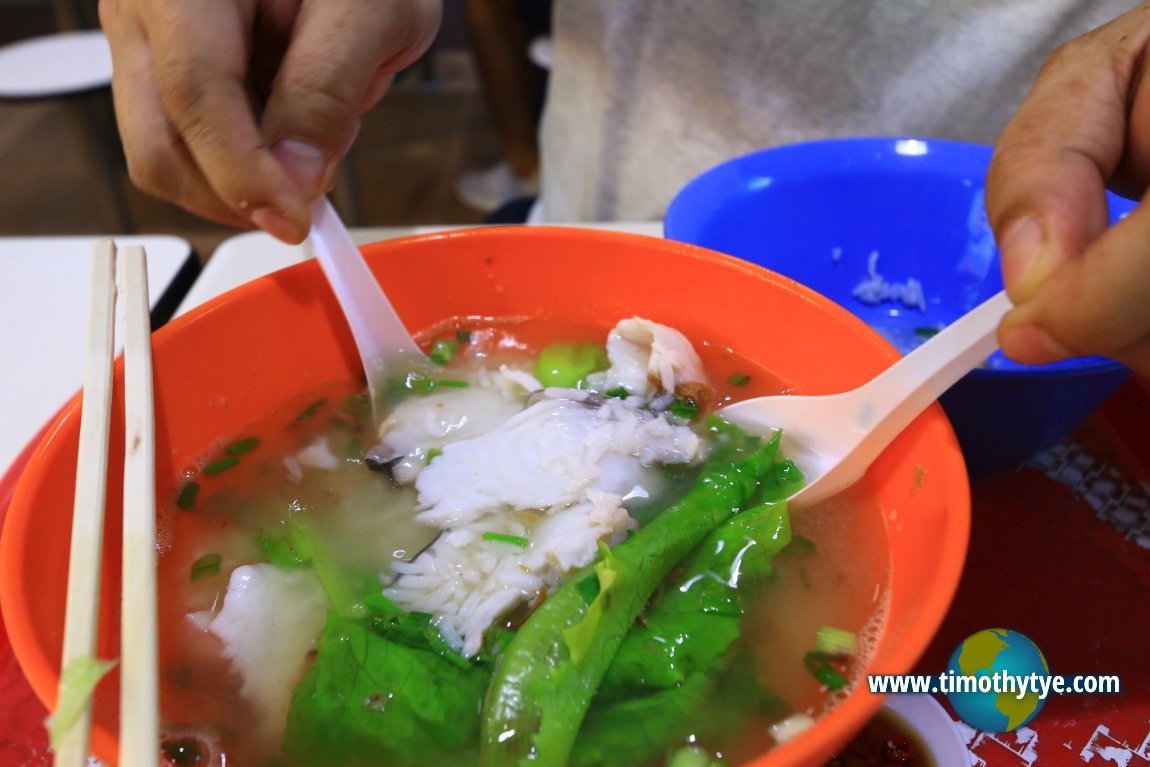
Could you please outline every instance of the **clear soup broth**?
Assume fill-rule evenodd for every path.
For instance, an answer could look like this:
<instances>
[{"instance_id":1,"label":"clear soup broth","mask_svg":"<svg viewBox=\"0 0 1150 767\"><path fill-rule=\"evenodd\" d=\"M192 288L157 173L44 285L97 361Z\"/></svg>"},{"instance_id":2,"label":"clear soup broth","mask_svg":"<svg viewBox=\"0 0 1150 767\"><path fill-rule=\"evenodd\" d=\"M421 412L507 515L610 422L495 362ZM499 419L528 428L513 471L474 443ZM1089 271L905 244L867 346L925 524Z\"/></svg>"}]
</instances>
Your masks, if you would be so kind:
<instances>
[{"instance_id":1,"label":"clear soup broth","mask_svg":"<svg viewBox=\"0 0 1150 767\"><path fill-rule=\"evenodd\" d=\"M292 610L256 605L261 614L246 657L262 656L279 673L265 671L262 682L250 679L212 626L221 613L236 567L279 562L287 571L321 570L319 562L300 562L286 527L303 520L342 573L375 573L379 589L394 581L398 569L432 545L442 531L414 520L417 490L365 465L365 455L377 440L362 382L343 382L303 394L290 406L221 439L196 465L187 467L186 481L161 511L160 608L162 714L165 724L164 754L169 763L181 765L291 765L305 761L284 747L290 695L316 656L314 635L301 663L280 652L281 634L302 623ZM802 713L817 721L853 687L882 631L889 572L889 554L881 509L849 494L790 516L791 542L772 558L772 574L740 587L738 634L709 675L710 688L701 705L657 736L664 741L645 764L738 764L763 754L787 734L776 726ZM463 381L479 367L493 369L505 364L529 370L541 348L557 340L602 345L604 334L596 329L543 322L496 324L452 321L426 332L424 341L456 341L440 380ZM704 344L697 349L715 391L709 407L755 396L789 391L791 386L732 350ZM641 497L629 499L627 509L644 523L681 497L698 476L694 471L663 471ZM858 644L849 654L823 653L814 664L845 680L847 686L830 691L826 676L812 673L810 657L825 626L853 636ZM414 764L476 764L477 743L470 741ZM500 616L496 627L510 636L548 594L545 586L539 599ZM491 545L520 546L519 535L504 535ZM718 699L734 702L738 715L732 727L730 709L714 705ZM675 588L671 575L650 604ZM701 414L691 420L696 431L703 431ZM388 693L371 704L386 707ZM643 613L632 630L643 629ZM482 653L498 655L487 643ZM271 702L259 698L271 689Z\"/></svg>"}]
</instances>

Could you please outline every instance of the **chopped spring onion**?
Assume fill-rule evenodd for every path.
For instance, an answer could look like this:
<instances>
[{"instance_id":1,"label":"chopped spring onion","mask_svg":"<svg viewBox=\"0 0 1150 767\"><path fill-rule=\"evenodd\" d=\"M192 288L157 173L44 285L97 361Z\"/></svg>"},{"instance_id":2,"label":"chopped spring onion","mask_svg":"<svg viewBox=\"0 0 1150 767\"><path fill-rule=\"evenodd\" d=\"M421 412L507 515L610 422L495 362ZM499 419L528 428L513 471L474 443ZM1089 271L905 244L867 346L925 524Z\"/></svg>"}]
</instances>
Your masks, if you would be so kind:
<instances>
[{"instance_id":1,"label":"chopped spring onion","mask_svg":"<svg viewBox=\"0 0 1150 767\"><path fill-rule=\"evenodd\" d=\"M830 626L821 626L817 631L815 647L818 652L825 653L832 656L845 657L852 656L857 651L858 641L856 633Z\"/></svg>"},{"instance_id":2,"label":"chopped spring onion","mask_svg":"<svg viewBox=\"0 0 1150 767\"><path fill-rule=\"evenodd\" d=\"M457 331L456 336L457 340L462 343L470 343L472 340L472 333L469 331Z\"/></svg>"},{"instance_id":3,"label":"chopped spring onion","mask_svg":"<svg viewBox=\"0 0 1150 767\"><path fill-rule=\"evenodd\" d=\"M430 448L427 453L427 463L431 463L435 458L439 457L443 453L442 449L438 448Z\"/></svg>"},{"instance_id":4,"label":"chopped spring onion","mask_svg":"<svg viewBox=\"0 0 1150 767\"><path fill-rule=\"evenodd\" d=\"M940 332L940 329L931 327L921 326L914 329L915 335L926 337L931 337Z\"/></svg>"},{"instance_id":5,"label":"chopped spring onion","mask_svg":"<svg viewBox=\"0 0 1150 767\"><path fill-rule=\"evenodd\" d=\"M225 448L225 452L234 456L240 456L252 451L260 444L260 439L253 437L241 440L230 445Z\"/></svg>"},{"instance_id":6,"label":"chopped spring onion","mask_svg":"<svg viewBox=\"0 0 1150 767\"><path fill-rule=\"evenodd\" d=\"M529 538L524 537L498 533L494 532L486 532L481 536L485 540L511 544L523 548L527 548L530 544Z\"/></svg>"},{"instance_id":7,"label":"chopped spring onion","mask_svg":"<svg viewBox=\"0 0 1150 767\"><path fill-rule=\"evenodd\" d=\"M423 393L432 393L437 389L442 387L455 388L469 388L469 383L465 381L425 379L418 384L415 389Z\"/></svg>"},{"instance_id":8,"label":"chopped spring onion","mask_svg":"<svg viewBox=\"0 0 1150 767\"><path fill-rule=\"evenodd\" d=\"M237 465L240 461L238 457L234 455L229 455L204 467L204 474L211 476L218 474Z\"/></svg>"},{"instance_id":9,"label":"chopped spring onion","mask_svg":"<svg viewBox=\"0 0 1150 767\"><path fill-rule=\"evenodd\" d=\"M434 382L418 372L410 372L404 378L402 382L402 388L415 391L430 391L434 387Z\"/></svg>"},{"instance_id":10,"label":"chopped spring onion","mask_svg":"<svg viewBox=\"0 0 1150 767\"><path fill-rule=\"evenodd\" d=\"M190 510L194 507L198 493L200 489L200 485L192 480L183 485L177 497L176 503L178 508L185 510Z\"/></svg>"},{"instance_id":11,"label":"chopped spring onion","mask_svg":"<svg viewBox=\"0 0 1150 767\"><path fill-rule=\"evenodd\" d=\"M826 689L833 692L845 687L847 683L847 678L832 665L833 657L827 653L815 651L806 653L804 657L804 665Z\"/></svg>"},{"instance_id":12,"label":"chopped spring onion","mask_svg":"<svg viewBox=\"0 0 1150 767\"><path fill-rule=\"evenodd\" d=\"M734 386L741 387L747 385L752 380L750 375L741 372L737 372L728 377L727 382Z\"/></svg>"},{"instance_id":13,"label":"chopped spring onion","mask_svg":"<svg viewBox=\"0 0 1150 767\"><path fill-rule=\"evenodd\" d=\"M812 717L806 714L798 713L772 725L770 729L772 737L780 744L788 742L811 728L815 723Z\"/></svg>"},{"instance_id":14,"label":"chopped spring onion","mask_svg":"<svg viewBox=\"0 0 1150 767\"><path fill-rule=\"evenodd\" d=\"M466 381L446 379L432 379L418 373L412 372L407 375L403 382L403 388L416 392L425 394L429 394L442 387L455 388L467 388L471 385Z\"/></svg>"},{"instance_id":15,"label":"chopped spring onion","mask_svg":"<svg viewBox=\"0 0 1150 767\"><path fill-rule=\"evenodd\" d=\"M428 355L429 359L440 365L445 365L453 359L457 351L459 345L459 341L455 339L440 339L433 343Z\"/></svg>"},{"instance_id":16,"label":"chopped spring onion","mask_svg":"<svg viewBox=\"0 0 1150 767\"><path fill-rule=\"evenodd\" d=\"M221 554L217 553L210 553L202 556L195 560L191 567L191 580L196 581L219 574L221 568L222 558Z\"/></svg>"},{"instance_id":17,"label":"chopped spring onion","mask_svg":"<svg viewBox=\"0 0 1150 767\"><path fill-rule=\"evenodd\" d=\"M310 404L295 417L294 421L297 423L304 422L312 417L325 405L327 401L326 398L321 398Z\"/></svg>"},{"instance_id":18,"label":"chopped spring onion","mask_svg":"<svg viewBox=\"0 0 1150 767\"><path fill-rule=\"evenodd\" d=\"M630 394L630 393L624 386L620 386L604 392L604 396L610 398L626 399Z\"/></svg>"},{"instance_id":19,"label":"chopped spring onion","mask_svg":"<svg viewBox=\"0 0 1150 767\"><path fill-rule=\"evenodd\" d=\"M669 409L672 414L681 418L688 420L695 418L699 413L699 406L693 398L687 397L677 397L672 403Z\"/></svg>"}]
</instances>

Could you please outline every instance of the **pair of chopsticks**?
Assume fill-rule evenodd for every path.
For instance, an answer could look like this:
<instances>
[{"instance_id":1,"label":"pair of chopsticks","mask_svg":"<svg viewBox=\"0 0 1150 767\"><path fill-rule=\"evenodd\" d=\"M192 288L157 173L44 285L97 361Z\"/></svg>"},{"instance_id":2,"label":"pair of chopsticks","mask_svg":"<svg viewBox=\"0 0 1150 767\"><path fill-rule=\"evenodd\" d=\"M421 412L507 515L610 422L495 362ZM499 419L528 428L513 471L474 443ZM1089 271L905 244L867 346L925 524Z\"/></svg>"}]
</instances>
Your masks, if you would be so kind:
<instances>
[{"instance_id":1,"label":"pair of chopsticks","mask_svg":"<svg viewBox=\"0 0 1150 767\"><path fill-rule=\"evenodd\" d=\"M124 327L125 439L123 510L119 765L126 767L159 764L158 665L156 619L155 453L150 314L145 251L141 246L124 247L122 258L122 290ZM64 634L58 707L77 693L65 689L76 681L73 671L93 664L98 630L99 600L115 347L116 247L109 239L94 245L88 332ZM92 717L90 690L86 690L77 717L55 744L55 766L80 767L87 764Z\"/></svg>"}]
</instances>

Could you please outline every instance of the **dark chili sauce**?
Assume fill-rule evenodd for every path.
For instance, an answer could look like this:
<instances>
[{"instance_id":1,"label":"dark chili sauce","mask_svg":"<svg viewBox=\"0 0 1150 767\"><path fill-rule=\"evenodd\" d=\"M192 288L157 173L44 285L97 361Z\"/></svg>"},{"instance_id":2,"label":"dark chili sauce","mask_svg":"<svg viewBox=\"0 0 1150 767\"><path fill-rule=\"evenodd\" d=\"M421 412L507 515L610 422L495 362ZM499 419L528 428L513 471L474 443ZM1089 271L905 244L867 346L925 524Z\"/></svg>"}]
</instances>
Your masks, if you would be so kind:
<instances>
[{"instance_id":1,"label":"dark chili sauce","mask_svg":"<svg viewBox=\"0 0 1150 767\"><path fill-rule=\"evenodd\" d=\"M918 734L912 730L902 718L883 708L855 738L827 763L827 767L938 767L937 763Z\"/></svg>"}]
</instances>

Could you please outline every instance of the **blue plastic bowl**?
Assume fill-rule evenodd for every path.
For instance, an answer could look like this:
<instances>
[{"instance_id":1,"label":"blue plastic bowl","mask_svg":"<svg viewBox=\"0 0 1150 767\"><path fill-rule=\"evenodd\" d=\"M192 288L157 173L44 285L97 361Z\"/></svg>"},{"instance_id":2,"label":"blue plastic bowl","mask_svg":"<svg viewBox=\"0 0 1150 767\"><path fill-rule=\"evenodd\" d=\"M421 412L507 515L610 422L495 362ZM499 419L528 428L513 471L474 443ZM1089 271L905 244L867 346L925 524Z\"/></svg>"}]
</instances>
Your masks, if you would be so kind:
<instances>
[{"instance_id":1,"label":"blue plastic bowl","mask_svg":"<svg viewBox=\"0 0 1150 767\"><path fill-rule=\"evenodd\" d=\"M1003 288L998 254L984 208L984 180L992 152L990 147L929 139L859 137L782 146L739 157L707 171L686 185L672 201L665 219L665 237L729 253L794 278L849 309L904 351ZM1018 365L997 352L985 368L975 370L953 387L941 400L960 440L969 468L975 474L1017 465L1062 439L1129 376L1129 369L1114 361L1094 356L1037 367ZM872 257L876 272L890 283L920 282L925 298L925 311L892 301L869 305L851 294L866 277ZM1136 203L1110 195L1111 223L1127 213Z\"/></svg>"}]
</instances>

